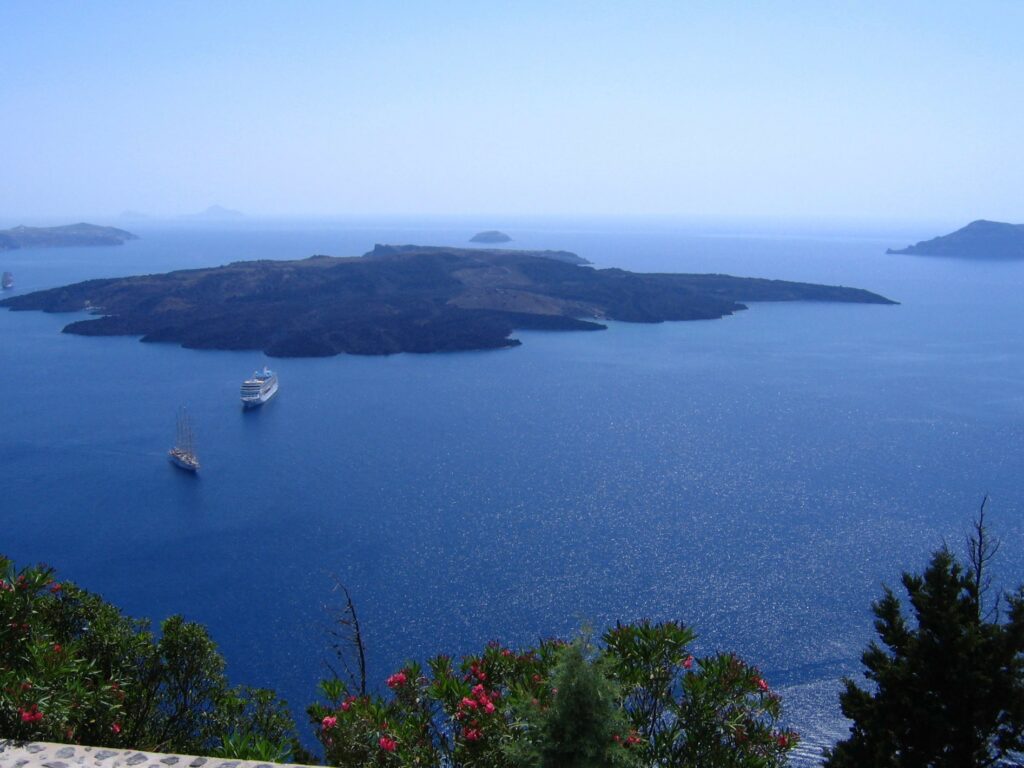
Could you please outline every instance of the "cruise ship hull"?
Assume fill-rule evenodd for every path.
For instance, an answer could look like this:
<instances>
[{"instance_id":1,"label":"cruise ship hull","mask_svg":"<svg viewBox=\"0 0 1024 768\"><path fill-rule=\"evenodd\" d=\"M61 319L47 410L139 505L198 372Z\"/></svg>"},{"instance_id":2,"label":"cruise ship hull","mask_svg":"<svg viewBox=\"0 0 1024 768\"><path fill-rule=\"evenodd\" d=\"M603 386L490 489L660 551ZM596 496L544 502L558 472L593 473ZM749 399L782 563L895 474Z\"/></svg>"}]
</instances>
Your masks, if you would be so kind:
<instances>
[{"instance_id":1,"label":"cruise ship hull","mask_svg":"<svg viewBox=\"0 0 1024 768\"><path fill-rule=\"evenodd\" d=\"M243 407L247 409L259 407L269 401L278 391L278 384L276 380L266 392L262 392L258 395L249 397L242 397Z\"/></svg>"}]
</instances>

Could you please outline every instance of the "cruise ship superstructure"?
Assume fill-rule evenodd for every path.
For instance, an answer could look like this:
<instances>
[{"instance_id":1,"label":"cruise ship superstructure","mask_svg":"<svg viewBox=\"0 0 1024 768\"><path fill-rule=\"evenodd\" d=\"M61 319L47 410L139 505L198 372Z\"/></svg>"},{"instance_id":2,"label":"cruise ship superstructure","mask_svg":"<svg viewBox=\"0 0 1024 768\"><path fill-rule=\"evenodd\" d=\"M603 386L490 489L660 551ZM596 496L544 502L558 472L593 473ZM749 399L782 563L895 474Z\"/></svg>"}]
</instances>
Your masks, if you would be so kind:
<instances>
[{"instance_id":1,"label":"cruise ship superstructure","mask_svg":"<svg viewBox=\"0 0 1024 768\"><path fill-rule=\"evenodd\" d=\"M273 397L278 392L278 375L265 366L262 372L254 372L253 376L243 382L241 389L241 400L245 408L251 408L261 406Z\"/></svg>"}]
</instances>

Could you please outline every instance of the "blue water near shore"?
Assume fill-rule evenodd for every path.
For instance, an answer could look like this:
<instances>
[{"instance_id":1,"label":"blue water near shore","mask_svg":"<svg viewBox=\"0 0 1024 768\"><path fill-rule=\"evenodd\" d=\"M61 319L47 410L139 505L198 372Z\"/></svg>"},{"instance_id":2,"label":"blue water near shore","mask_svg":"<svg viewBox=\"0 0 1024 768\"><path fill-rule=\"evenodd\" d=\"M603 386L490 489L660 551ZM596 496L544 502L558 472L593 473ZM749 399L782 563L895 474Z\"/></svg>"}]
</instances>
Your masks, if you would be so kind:
<instances>
[{"instance_id":1,"label":"blue water near shore","mask_svg":"<svg viewBox=\"0 0 1024 768\"><path fill-rule=\"evenodd\" d=\"M765 303L720 321L612 326L601 333L518 333L522 347L500 352L268 361L281 372L281 394L265 409L242 413L237 396L241 379L268 360L258 353L192 351L125 338L85 338L58 333L70 316L0 311L0 550L21 563L45 561L134 614L159 619L176 612L209 625L236 680L282 690L298 714L314 695L328 650L326 605L335 605L334 576L349 585L364 621L373 679L380 681L407 657L473 650L494 637L513 644L638 617L680 618L698 629L701 650L733 649L755 663L783 694L790 718L805 735L804 760L842 733L836 679L852 672L871 631L870 602L944 540L958 547L983 493L991 494L991 524L1004 540L998 574L1007 586L1024 580L1024 346L1023 265L887 256L884 251L937 233L917 228L734 229L667 222L544 221L508 225L518 247L569 248L601 265L648 271L708 271L862 286L903 302L900 306ZM120 248L20 251L0 254L22 292L88 278L205 266L243 259L360 254L377 242L463 243L487 222L368 222L253 223L231 229L142 226L142 239ZM175 470L165 459L181 404L193 414L204 471L197 479Z\"/></svg>"}]
</instances>

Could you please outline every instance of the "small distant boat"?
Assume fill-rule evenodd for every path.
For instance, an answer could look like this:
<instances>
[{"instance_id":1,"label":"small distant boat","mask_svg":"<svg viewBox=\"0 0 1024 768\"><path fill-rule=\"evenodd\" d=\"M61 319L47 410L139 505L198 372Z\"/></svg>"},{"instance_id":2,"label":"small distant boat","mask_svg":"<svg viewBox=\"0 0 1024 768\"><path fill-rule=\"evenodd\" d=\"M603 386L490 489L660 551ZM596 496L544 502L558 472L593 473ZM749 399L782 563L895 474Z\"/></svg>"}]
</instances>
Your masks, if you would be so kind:
<instances>
[{"instance_id":1,"label":"small distant boat","mask_svg":"<svg viewBox=\"0 0 1024 768\"><path fill-rule=\"evenodd\" d=\"M251 378L245 380L241 387L241 400L245 408L254 408L262 405L271 399L278 392L278 375L265 366L262 372L256 371Z\"/></svg>"},{"instance_id":2,"label":"small distant boat","mask_svg":"<svg viewBox=\"0 0 1024 768\"><path fill-rule=\"evenodd\" d=\"M179 413L177 423L177 431L175 445L168 453L170 461L181 469L194 473L198 471L200 464L195 452L193 431L186 411L183 407Z\"/></svg>"},{"instance_id":3,"label":"small distant boat","mask_svg":"<svg viewBox=\"0 0 1024 768\"><path fill-rule=\"evenodd\" d=\"M13 274L11 272L5 271L0 279L0 287L5 290L13 288L14 282Z\"/></svg>"}]
</instances>

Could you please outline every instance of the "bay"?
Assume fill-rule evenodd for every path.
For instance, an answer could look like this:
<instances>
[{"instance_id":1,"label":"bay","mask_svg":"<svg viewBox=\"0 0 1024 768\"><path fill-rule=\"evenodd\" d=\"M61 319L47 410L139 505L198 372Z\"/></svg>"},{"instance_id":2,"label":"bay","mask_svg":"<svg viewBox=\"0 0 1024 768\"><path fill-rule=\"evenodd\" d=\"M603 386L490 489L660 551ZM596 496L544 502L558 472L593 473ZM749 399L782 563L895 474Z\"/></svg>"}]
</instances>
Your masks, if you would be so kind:
<instances>
[{"instance_id":1,"label":"bay","mask_svg":"<svg viewBox=\"0 0 1024 768\"><path fill-rule=\"evenodd\" d=\"M21 292L91 278L215 265L241 259L360 254L378 242L462 245L477 230L499 226L516 238L510 247L571 249L598 264L642 271L718 272L860 286L902 302L896 307L805 303L757 305L724 320L653 325L613 323L601 333L518 332L522 347L498 352L270 360L257 353L195 351L123 338L85 338L58 333L73 316L0 312L0 551L23 563L44 561L135 615L160 619L177 612L208 625L228 660L233 680L280 689L299 717L326 671L328 606L337 605L335 578L349 586L365 625L372 679L379 684L406 659L475 650L492 638L514 644L642 617L677 618L696 627L701 651L735 650L761 668L805 738L796 763L807 762L844 731L836 696L840 676L858 672L858 656L871 635L870 602L944 541L958 549L983 494L990 493L992 527L1004 540L997 575L1006 587L1023 581L1024 313L1019 297L1024 265L888 256L883 250L934 235L922 225L537 219L508 221L423 219L266 222L186 227L152 223L133 227L143 238L118 248L27 250L0 254ZM180 404L193 416L203 468L198 479L177 471L165 460ZM282 392L262 410L242 412L237 397L242 378L265 363L279 371Z\"/></svg>"}]
</instances>

